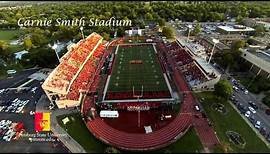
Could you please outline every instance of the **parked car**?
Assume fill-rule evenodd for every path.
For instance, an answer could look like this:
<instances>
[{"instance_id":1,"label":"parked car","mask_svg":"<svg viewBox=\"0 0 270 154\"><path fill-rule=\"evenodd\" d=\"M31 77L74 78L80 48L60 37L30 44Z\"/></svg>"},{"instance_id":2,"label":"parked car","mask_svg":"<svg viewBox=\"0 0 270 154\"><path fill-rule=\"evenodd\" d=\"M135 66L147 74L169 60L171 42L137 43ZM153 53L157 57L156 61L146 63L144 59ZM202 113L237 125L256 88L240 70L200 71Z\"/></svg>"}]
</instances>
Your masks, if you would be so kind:
<instances>
[{"instance_id":1,"label":"parked car","mask_svg":"<svg viewBox=\"0 0 270 154\"><path fill-rule=\"evenodd\" d=\"M249 118L251 113L252 112L248 111L245 113L245 117Z\"/></svg>"},{"instance_id":2,"label":"parked car","mask_svg":"<svg viewBox=\"0 0 270 154\"><path fill-rule=\"evenodd\" d=\"M256 110L258 109L258 107L254 102L250 101L247 103Z\"/></svg>"},{"instance_id":3,"label":"parked car","mask_svg":"<svg viewBox=\"0 0 270 154\"><path fill-rule=\"evenodd\" d=\"M261 127L261 121L256 121L255 126L255 128L260 129Z\"/></svg>"},{"instance_id":4,"label":"parked car","mask_svg":"<svg viewBox=\"0 0 270 154\"><path fill-rule=\"evenodd\" d=\"M248 108L254 115L256 113L255 109L249 106Z\"/></svg>"},{"instance_id":5,"label":"parked car","mask_svg":"<svg viewBox=\"0 0 270 154\"><path fill-rule=\"evenodd\" d=\"M198 105L195 106L196 111L200 111L200 109Z\"/></svg>"},{"instance_id":6,"label":"parked car","mask_svg":"<svg viewBox=\"0 0 270 154\"><path fill-rule=\"evenodd\" d=\"M265 112L267 115L270 115L270 109L266 109Z\"/></svg>"},{"instance_id":7,"label":"parked car","mask_svg":"<svg viewBox=\"0 0 270 154\"><path fill-rule=\"evenodd\" d=\"M249 120L253 125L255 121L255 117L253 116L251 116L250 115Z\"/></svg>"}]
</instances>

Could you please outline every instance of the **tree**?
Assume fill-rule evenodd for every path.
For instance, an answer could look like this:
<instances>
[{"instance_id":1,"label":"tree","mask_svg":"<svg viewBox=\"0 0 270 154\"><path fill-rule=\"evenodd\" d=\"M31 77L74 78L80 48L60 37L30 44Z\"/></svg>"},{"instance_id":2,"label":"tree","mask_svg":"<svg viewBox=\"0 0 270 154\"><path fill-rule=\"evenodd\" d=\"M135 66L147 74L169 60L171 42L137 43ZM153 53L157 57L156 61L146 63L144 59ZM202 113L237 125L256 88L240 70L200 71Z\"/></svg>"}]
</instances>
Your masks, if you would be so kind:
<instances>
[{"instance_id":1,"label":"tree","mask_svg":"<svg viewBox=\"0 0 270 154\"><path fill-rule=\"evenodd\" d=\"M195 36L199 34L201 31L201 25L197 23L194 29L191 33L191 34Z\"/></svg>"},{"instance_id":2,"label":"tree","mask_svg":"<svg viewBox=\"0 0 270 154\"><path fill-rule=\"evenodd\" d=\"M214 90L215 88L214 94L215 92L216 96L218 96L227 100L228 100L231 95L232 95L233 91L232 85L228 82L230 81L224 80L220 80L219 82L214 85Z\"/></svg>"},{"instance_id":3,"label":"tree","mask_svg":"<svg viewBox=\"0 0 270 154\"><path fill-rule=\"evenodd\" d=\"M164 18L160 18L162 19L159 19L158 23L160 27L164 27L166 22Z\"/></svg>"},{"instance_id":4,"label":"tree","mask_svg":"<svg viewBox=\"0 0 270 154\"><path fill-rule=\"evenodd\" d=\"M238 41L234 41L231 45L231 50L232 52L237 51L239 51L239 49L244 47L245 45L245 41L243 40L236 40Z\"/></svg>"},{"instance_id":5,"label":"tree","mask_svg":"<svg viewBox=\"0 0 270 154\"><path fill-rule=\"evenodd\" d=\"M266 31L265 27L262 25L257 25L255 28L255 36L263 36Z\"/></svg>"},{"instance_id":6,"label":"tree","mask_svg":"<svg viewBox=\"0 0 270 154\"><path fill-rule=\"evenodd\" d=\"M171 27L167 27L167 26L163 28L162 32L165 37L169 39L171 39L175 37L175 32L173 28Z\"/></svg>"},{"instance_id":7,"label":"tree","mask_svg":"<svg viewBox=\"0 0 270 154\"><path fill-rule=\"evenodd\" d=\"M58 64L58 60L56 56L54 51L50 48L46 47L38 47L40 48L35 48L31 49L28 55L29 56L23 57L25 61L28 61L28 64L24 64L27 65L37 65L41 67L44 67L53 68ZM28 60L26 59L29 59L29 61Z\"/></svg>"},{"instance_id":8,"label":"tree","mask_svg":"<svg viewBox=\"0 0 270 154\"><path fill-rule=\"evenodd\" d=\"M108 41L110 38L110 34L103 32L102 35L104 39Z\"/></svg>"},{"instance_id":9,"label":"tree","mask_svg":"<svg viewBox=\"0 0 270 154\"><path fill-rule=\"evenodd\" d=\"M116 148L112 147L107 147L105 151L105 153L120 153Z\"/></svg>"},{"instance_id":10,"label":"tree","mask_svg":"<svg viewBox=\"0 0 270 154\"><path fill-rule=\"evenodd\" d=\"M33 46L31 39L28 37L26 37L23 42L25 43L23 44L26 50L30 50Z\"/></svg>"},{"instance_id":11,"label":"tree","mask_svg":"<svg viewBox=\"0 0 270 154\"><path fill-rule=\"evenodd\" d=\"M1 57L6 60L8 59L8 56L9 58L11 54L10 53L9 46L7 42L0 40L0 57Z\"/></svg>"},{"instance_id":12,"label":"tree","mask_svg":"<svg viewBox=\"0 0 270 154\"><path fill-rule=\"evenodd\" d=\"M31 41L33 45L34 43L34 46L40 47L47 44L48 43L48 39L42 34L37 33L33 33L31 36Z\"/></svg>"}]
</instances>

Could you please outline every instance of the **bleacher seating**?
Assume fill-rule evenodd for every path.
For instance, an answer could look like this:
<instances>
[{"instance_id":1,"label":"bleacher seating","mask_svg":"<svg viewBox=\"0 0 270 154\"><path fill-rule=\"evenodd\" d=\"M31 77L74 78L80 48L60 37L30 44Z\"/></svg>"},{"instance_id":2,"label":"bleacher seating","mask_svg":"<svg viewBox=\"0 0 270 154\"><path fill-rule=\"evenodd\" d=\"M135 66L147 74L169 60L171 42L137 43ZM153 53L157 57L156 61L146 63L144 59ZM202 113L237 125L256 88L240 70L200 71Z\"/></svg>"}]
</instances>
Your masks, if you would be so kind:
<instances>
[{"instance_id":1,"label":"bleacher seating","mask_svg":"<svg viewBox=\"0 0 270 154\"><path fill-rule=\"evenodd\" d=\"M61 62L55 70L51 74L46 81L44 86L46 87L50 87L59 91L63 91L63 93L67 92L72 80L77 77L76 76L77 72L82 68L84 63L87 59L88 56L98 44L98 43L102 38L101 36L95 33L92 33L91 35L84 40L81 41L71 49L72 51L67 54L68 55L64 57Z\"/></svg>"}]
</instances>

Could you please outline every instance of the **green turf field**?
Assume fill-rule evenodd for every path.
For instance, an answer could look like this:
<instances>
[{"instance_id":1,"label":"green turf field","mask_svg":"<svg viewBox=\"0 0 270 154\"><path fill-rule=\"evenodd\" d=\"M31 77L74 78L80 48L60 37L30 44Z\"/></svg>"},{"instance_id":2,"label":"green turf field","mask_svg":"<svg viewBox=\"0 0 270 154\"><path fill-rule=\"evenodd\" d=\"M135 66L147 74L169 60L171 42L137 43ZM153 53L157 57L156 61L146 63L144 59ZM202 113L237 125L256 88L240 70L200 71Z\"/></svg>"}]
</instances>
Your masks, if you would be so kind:
<instances>
[{"instance_id":1,"label":"green turf field","mask_svg":"<svg viewBox=\"0 0 270 154\"><path fill-rule=\"evenodd\" d=\"M141 46L123 47L119 46L114 65L108 88L108 92L123 92L132 91L133 87L135 91L141 91L143 85L143 91L167 91L168 89L166 82L162 73L162 69L155 54L154 49L152 45L144 45L146 46ZM130 60L141 60L143 64L130 64Z\"/></svg>"}]
</instances>

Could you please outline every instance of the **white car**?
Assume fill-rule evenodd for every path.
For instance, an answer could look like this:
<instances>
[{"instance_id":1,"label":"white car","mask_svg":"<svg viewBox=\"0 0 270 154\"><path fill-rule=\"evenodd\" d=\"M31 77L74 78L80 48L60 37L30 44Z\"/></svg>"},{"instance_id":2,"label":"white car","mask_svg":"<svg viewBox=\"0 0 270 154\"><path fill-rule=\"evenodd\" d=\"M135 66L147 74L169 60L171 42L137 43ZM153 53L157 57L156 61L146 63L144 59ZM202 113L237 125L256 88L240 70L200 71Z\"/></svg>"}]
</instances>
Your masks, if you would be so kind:
<instances>
[{"instance_id":1,"label":"white car","mask_svg":"<svg viewBox=\"0 0 270 154\"><path fill-rule=\"evenodd\" d=\"M18 101L18 98L17 98L12 101L14 103Z\"/></svg>"},{"instance_id":2,"label":"white car","mask_svg":"<svg viewBox=\"0 0 270 154\"><path fill-rule=\"evenodd\" d=\"M20 113L23 109L23 105L22 107L17 108L16 113Z\"/></svg>"},{"instance_id":3,"label":"white car","mask_svg":"<svg viewBox=\"0 0 270 154\"><path fill-rule=\"evenodd\" d=\"M5 90L6 89L1 89L0 92L0 94L4 92Z\"/></svg>"},{"instance_id":4,"label":"white car","mask_svg":"<svg viewBox=\"0 0 270 154\"><path fill-rule=\"evenodd\" d=\"M198 105L195 106L196 111L200 111L200 109Z\"/></svg>"},{"instance_id":5,"label":"white car","mask_svg":"<svg viewBox=\"0 0 270 154\"><path fill-rule=\"evenodd\" d=\"M246 90L243 92L247 95L248 94L248 90Z\"/></svg>"},{"instance_id":6,"label":"white car","mask_svg":"<svg viewBox=\"0 0 270 154\"><path fill-rule=\"evenodd\" d=\"M236 91L240 90L239 89L238 87L234 86L233 85L233 89Z\"/></svg>"},{"instance_id":7,"label":"white car","mask_svg":"<svg viewBox=\"0 0 270 154\"><path fill-rule=\"evenodd\" d=\"M28 114L33 115L36 113L34 111L29 111L31 112Z\"/></svg>"},{"instance_id":8,"label":"white car","mask_svg":"<svg viewBox=\"0 0 270 154\"><path fill-rule=\"evenodd\" d=\"M31 89L31 92L35 93L35 92L37 88L38 87L35 87Z\"/></svg>"},{"instance_id":9,"label":"white car","mask_svg":"<svg viewBox=\"0 0 270 154\"><path fill-rule=\"evenodd\" d=\"M260 121L256 121L255 126L255 128L260 129L261 125L261 122Z\"/></svg>"},{"instance_id":10,"label":"white car","mask_svg":"<svg viewBox=\"0 0 270 154\"><path fill-rule=\"evenodd\" d=\"M245 114L246 117L249 118L251 113L250 111L247 111Z\"/></svg>"},{"instance_id":11,"label":"white car","mask_svg":"<svg viewBox=\"0 0 270 154\"><path fill-rule=\"evenodd\" d=\"M255 109L251 107L248 107L248 108L254 115L256 113Z\"/></svg>"}]
</instances>

